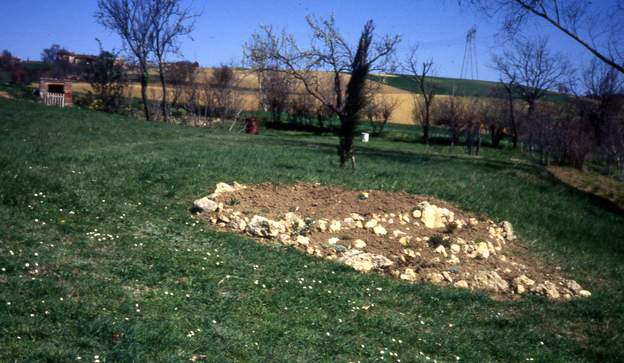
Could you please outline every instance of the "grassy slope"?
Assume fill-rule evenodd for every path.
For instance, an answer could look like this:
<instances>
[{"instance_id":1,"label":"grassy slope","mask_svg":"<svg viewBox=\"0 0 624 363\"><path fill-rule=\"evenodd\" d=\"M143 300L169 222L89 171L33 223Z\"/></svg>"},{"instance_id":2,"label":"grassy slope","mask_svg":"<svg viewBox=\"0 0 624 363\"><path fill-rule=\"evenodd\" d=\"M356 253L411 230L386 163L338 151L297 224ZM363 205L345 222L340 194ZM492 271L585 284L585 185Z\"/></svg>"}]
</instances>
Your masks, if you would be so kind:
<instances>
[{"instance_id":1,"label":"grassy slope","mask_svg":"<svg viewBox=\"0 0 624 363\"><path fill-rule=\"evenodd\" d=\"M359 170L355 173L336 168L335 139L272 132L256 137L222 132L152 124L84 110L47 108L33 103L0 99L0 267L7 269L0 273L0 361L49 361L92 360L95 354L107 361L188 361L194 353L208 356L210 361L376 361L396 351L402 362L425 361L425 356L444 361L511 361L617 361L624 346L620 328L624 325L623 266L624 218L604 210L586 194L561 184L540 168L526 164L507 152L487 150L482 158L470 158L439 148L375 140L359 150ZM364 276L340 265L306 256L283 247L261 245L241 236L210 231L203 222L196 223L187 211L193 198L207 194L217 181L252 183L267 181L290 183L299 180L326 182L356 188L379 188L434 195L453 201L462 207L512 221L525 244L594 292L590 299L555 304L533 296L514 302L496 302L479 293L425 285L410 285L372 274ZM120 236L112 240L90 240L86 233L96 231ZM111 343L112 332L124 333L120 344ZM36 264L40 275L27 274Z\"/></svg>"},{"instance_id":2,"label":"grassy slope","mask_svg":"<svg viewBox=\"0 0 624 363\"><path fill-rule=\"evenodd\" d=\"M440 95L450 95L455 94L460 96L475 97L492 97L492 90L497 89L502 90L501 84L497 82L478 80L461 79L444 77L430 77L435 94ZM381 81L385 84L410 92L420 93L417 84L412 77L405 75L396 75L383 77L379 76L371 76L373 80ZM548 92L544 99L548 101L561 101L565 100L565 95L552 92Z\"/></svg>"},{"instance_id":3,"label":"grassy slope","mask_svg":"<svg viewBox=\"0 0 624 363\"><path fill-rule=\"evenodd\" d=\"M453 94L453 88L457 95L477 96L488 97L491 89L500 87L500 83L478 80L459 79L444 77L429 77L436 94L449 95ZM411 77L404 75L385 76L387 77L372 75L373 80L383 80L385 84L394 87L411 92L420 93L416 83Z\"/></svg>"},{"instance_id":4,"label":"grassy slope","mask_svg":"<svg viewBox=\"0 0 624 363\"><path fill-rule=\"evenodd\" d=\"M581 171L575 168L552 166L548 169L552 174L563 182L578 189L595 195L613 203L615 208L619 208L624 210L624 182L615 178L588 171Z\"/></svg>"}]
</instances>

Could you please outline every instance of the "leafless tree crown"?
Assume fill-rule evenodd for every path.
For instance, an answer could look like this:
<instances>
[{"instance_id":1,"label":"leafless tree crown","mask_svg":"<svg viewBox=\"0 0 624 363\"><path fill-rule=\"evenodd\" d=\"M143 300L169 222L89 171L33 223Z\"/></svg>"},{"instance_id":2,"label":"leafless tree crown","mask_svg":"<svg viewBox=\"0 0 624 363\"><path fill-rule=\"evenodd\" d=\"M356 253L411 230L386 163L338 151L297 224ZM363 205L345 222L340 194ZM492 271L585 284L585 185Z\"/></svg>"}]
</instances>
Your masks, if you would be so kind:
<instances>
[{"instance_id":1,"label":"leafless tree crown","mask_svg":"<svg viewBox=\"0 0 624 363\"><path fill-rule=\"evenodd\" d=\"M522 30L531 18L541 19L572 39L586 49L599 60L624 74L624 24L624 2L619 0L611 7L605 10L600 7L600 2L594 2L583 0L459 0L460 3L468 3L476 6L490 15L500 14L503 19L503 28L507 34L514 35Z\"/></svg>"}]
</instances>

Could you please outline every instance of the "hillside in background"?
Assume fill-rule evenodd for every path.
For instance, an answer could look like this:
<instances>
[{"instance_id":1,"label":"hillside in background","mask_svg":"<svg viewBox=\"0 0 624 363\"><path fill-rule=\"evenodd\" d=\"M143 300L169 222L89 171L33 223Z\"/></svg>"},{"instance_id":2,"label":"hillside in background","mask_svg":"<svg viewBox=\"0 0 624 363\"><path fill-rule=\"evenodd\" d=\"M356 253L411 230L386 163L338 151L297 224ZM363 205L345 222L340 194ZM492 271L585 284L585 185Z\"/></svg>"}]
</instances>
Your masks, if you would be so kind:
<instances>
[{"instance_id":1,"label":"hillside in background","mask_svg":"<svg viewBox=\"0 0 624 363\"><path fill-rule=\"evenodd\" d=\"M504 94L504 88L500 82L442 77L427 77L433 84L433 88L436 95L454 95L465 97L495 97L496 93L500 94ZM417 83L410 75L400 74L392 74L388 75L371 75L370 78L391 87L397 88L412 93L420 93ZM566 96L564 94L553 92L548 92L546 96L546 101L556 102L560 102L564 100Z\"/></svg>"},{"instance_id":2,"label":"hillside in background","mask_svg":"<svg viewBox=\"0 0 624 363\"><path fill-rule=\"evenodd\" d=\"M428 77L433 84L434 92L441 95L450 95L454 94L463 96L474 97L492 97L492 90L497 90L502 88L501 84L497 82L441 77ZM407 91L411 93L420 93L418 86L411 76L400 74L393 74L389 75L372 75L371 79L393 87Z\"/></svg>"},{"instance_id":3,"label":"hillside in background","mask_svg":"<svg viewBox=\"0 0 624 363\"><path fill-rule=\"evenodd\" d=\"M399 101L399 105L390 119L391 123L406 124L414 124L414 94L420 93L417 85L410 75L396 74L382 75L370 75L370 79L383 84L379 97L391 97ZM491 81L462 79L445 77L429 77L433 83L437 101L454 94L460 97L476 97L486 99L494 97L498 94L503 96L504 92L500 83ZM255 73L248 69L236 68L235 72L240 81L238 91L246 110L256 110L258 106L258 82ZM156 68L150 70L150 82L148 94L149 99L160 99L160 87ZM133 97L140 97L140 87L135 72L130 72L131 83L128 93ZM199 82L203 82L210 77L215 68L209 67L201 67L197 78ZM74 81L74 92L85 93L90 89L90 85L84 81ZM546 101L555 102L561 102L567 98L564 94L549 92L545 98ZM25 66L29 69L34 70L42 67L42 62L24 62ZM0 72L0 82L10 82L10 74L7 72ZM33 82L32 86L37 87L37 82Z\"/></svg>"}]
</instances>

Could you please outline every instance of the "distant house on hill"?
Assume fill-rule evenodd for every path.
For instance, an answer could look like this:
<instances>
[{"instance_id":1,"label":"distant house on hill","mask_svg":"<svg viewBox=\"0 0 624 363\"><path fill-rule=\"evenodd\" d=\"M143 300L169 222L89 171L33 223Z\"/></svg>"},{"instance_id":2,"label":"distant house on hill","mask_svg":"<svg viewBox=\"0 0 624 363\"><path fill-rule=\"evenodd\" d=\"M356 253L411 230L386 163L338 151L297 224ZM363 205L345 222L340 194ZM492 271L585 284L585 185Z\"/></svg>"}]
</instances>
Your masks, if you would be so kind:
<instances>
[{"instance_id":1,"label":"distant house on hill","mask_svg":"<svg viewBox=\"0 0 624 363\"><path fill-rule=\"evenodd\" d=\"M90 64L98 57L93 55L81 54L70 52L65 50L61 50L57 55L58 59L63 60L71 64Z\"/></svg>"},{"instance_id":2,"label":"distant house on hill","mask_svg":"<svg viewBox=\"0 0 624 363\"><path fill-rule=\"evenodd\" d=\"M11 66L19 63L20 61L20 59L11 55L8 55L0 54L0 67L2 67Z\"/></svg>"},{"instance_id":3,"label":"distant house on hill","mask_svg":"<svg viewBox=\"0 0 624 363\"><path fill-rule=\"evenodd\" d=\"M72 81L68 79L42 78L40 80L39 91L40 97L46 105L65 107L73 107Z\"/></svg>"}]
</instances>

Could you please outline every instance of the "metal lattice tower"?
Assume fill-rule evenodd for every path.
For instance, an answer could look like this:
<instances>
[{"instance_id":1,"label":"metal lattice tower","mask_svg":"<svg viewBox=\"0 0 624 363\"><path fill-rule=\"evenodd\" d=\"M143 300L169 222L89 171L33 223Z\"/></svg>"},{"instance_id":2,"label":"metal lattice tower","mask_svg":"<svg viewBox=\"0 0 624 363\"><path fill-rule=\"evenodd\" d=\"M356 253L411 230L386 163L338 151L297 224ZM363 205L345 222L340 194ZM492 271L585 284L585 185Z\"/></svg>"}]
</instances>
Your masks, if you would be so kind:
<instances>
[{"instance_id":1,"label":"metal lattice tower","mask_svg":"<svg viewBox=\"0 0 624 363\"><path fill-rule=\"evenodd\" d=\"M477 31L476 26L472 26L468 31L466 35L465 50L461 68L460 79L470 79L477 80L479 76L478 75L478 66L476 46L476 33Z\"/></svg>"}]
</instances>

